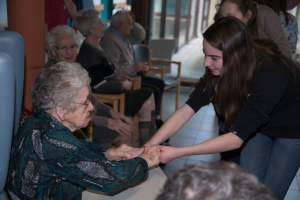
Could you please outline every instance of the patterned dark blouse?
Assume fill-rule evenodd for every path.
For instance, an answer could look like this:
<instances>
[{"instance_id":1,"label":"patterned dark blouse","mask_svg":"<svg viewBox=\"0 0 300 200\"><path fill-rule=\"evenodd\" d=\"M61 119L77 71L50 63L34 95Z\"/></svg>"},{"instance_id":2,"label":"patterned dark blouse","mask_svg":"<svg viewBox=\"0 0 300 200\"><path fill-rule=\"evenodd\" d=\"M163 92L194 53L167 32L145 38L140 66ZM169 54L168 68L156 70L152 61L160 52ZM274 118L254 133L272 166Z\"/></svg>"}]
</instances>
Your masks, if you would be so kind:
<instances>
[{"instance_id":1,"label":"patterned dark blouse","mask_svg":"<svg viewBox=\"0 0 300 200\"><path fill-rule=\"evenodd\" d=\"M82 192L87 188L112 194L119 192L129 187L137 184L148 178L148 167L146 161L139 157L133 159L122 161L111 161L107 160L104 154L107 149L92 143L79 140L73 136L69 129L63 125L53 117L42 110L34 109L33 114L22 125L13 140L8 178L7 179L6 190L11 199L51 199L55 200L62 199L81 199Z\"/></svg>"}]
</instances>

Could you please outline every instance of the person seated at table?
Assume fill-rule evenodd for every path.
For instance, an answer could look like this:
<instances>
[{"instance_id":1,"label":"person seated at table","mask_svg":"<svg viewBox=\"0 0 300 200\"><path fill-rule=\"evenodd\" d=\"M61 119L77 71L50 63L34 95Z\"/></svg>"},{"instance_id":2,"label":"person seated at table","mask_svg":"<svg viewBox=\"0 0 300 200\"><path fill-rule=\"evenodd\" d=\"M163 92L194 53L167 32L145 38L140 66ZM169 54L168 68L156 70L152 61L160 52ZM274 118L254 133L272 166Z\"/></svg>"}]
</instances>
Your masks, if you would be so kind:
<instances>
[{"instance_id":1,"label":"person seated at table","mask_svg":"<svg viewBox=\"0 0 300 200\"><path fill-rule=\"evenodd\" d=\"M151 148L145 148L138 157L133 158L131 152L136 149L125 145L118 148L108 149L91 142L87 142L79 139L73 136L72 132L83 127L86 127L91 119L91 113L93 109L90 99L90 91L89 89L90 79L86 70L76 63L61 62L46 68L42 68L32 86L30 91L34 109L33 114L26 119L13 139L9 169L6 187L7 194L13 199L81 199L82 192L87 188L112 194L119 192L130 186L133 186L147 179L148 173L148 168L158 164L160 159L160 153L157 147Z\"/></svg>"},{"instance_id":2,"label":"person seated at table","mask_svg":"<svg viewBox=\"0 0 300 200\"><path fill-rule=\"evenodd\" d=\"M132 120L108 106L102 103L98 98L91 94L91 102L95 108L95 112L93 114L93 140L96 140L99 144L103 144L108 142L115 145L117 147L122 144L126 144L133 147L135 146L135 136L134 131L133 124ZM58 62L65 61L71 63L75 62L76 57L78 48L80 45L79 39L74 29L68 26L61 25L52 29L49 33L47 39L47 48L48 52L49 60L44 67L49 67L54 64ZM86 137L84 133L80 129L74 132L75 136L82 138Z\"/></svg>"},{"instance_id":3,"label":"person seated at table","mask_svg":"<svg viewBox=\"0 0 300 200\"><path fill-rule=\"evenodd\" d=\"M156 133L155 124L155 103L152 89L148 88L144 88L137 90L132 90L132 84L129 76L122 76L120 81L116 75L116 70L114 64L107 59L99 43L100 38L104 37L104 25L99 17L99 11L92 9L85 9L79 11L74 20L74 25L83 35L85 39L80 48L76 61L80 63L89 73L92 78L91 87L93 92L97 93L112 94L118 94L124 92L125 94L125 113L130 116L138 115L139 119L139 126L140 144L143 145Z\"/></svg>"},{"instance_id":4,"label":"person seated at table","mask_svg":"<svg viewBox=\"0 0 300 200\"><path fill-rule=\"evenodd\" d=\"M139 24L134 22L134 18L132 13L122 10L120 10L113 15L111 21L111 26L105 30L104 36L100 42L101 46L104 50L107 57L110 62L113 63L116 69L117 76L135 76L139 73L147 72L149 67L146 62L134 62L132 42L130 34L131 34L131 30L138 28L143 29ZM141 76L142 82L142 88L147 87L153 89L155 100L156 109L154 114L156 118L156 125L158 130L163 123L163 121L158 118L160 112L162 97L164 91L165 85L163 80L159 78L147 76Z\"/></svg>"},{"instance_id":5,"label":"person seated at table","mask_svg":"<svg viewBox=\"0 0 300 200\"><path fill-rule=\"evenodd\" d=\"M186 165L182 167L176 172L174 174L172 178L166 181L156 200L209 200L261 200L275 200L265 186L259 182L259 181L255 176L248 173L245 169L234 163L225 161L218 161L216 162L203 162L190 165Z\"/></svg>"}]
</instances>

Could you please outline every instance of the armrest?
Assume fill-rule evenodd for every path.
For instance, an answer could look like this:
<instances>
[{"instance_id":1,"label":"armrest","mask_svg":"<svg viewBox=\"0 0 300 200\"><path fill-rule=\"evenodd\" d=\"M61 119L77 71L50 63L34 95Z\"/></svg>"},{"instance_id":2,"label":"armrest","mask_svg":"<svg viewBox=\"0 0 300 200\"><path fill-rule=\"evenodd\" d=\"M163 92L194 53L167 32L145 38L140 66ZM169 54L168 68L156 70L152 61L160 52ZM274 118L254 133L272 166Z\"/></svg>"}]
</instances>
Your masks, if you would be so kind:
<instances>
[{"instance_id":1,"label":"armrest","mask_svg":"<svg viewBox=\"0 0 300 200\"><path fill-rule=\"evenodd\" d=\"M130 77L132 84L134 90L137 89L141 89L141 77L139 76L135 77L131 77L131 79Z\"/></svg>"},{"instance_id":2,"label":"armrest","mask_svg":"<svg viewBox=\"0 0 300 200\"><path fill-rule=\"evenodd\" d=\"M176 64L178 68L177 77L180 78L181 74L181 63L180 61L176 61L165 59L152 58L151 61L152 62L168 63L169 64ZM152 70L153 67L151 67L152 72L153 71L158 71L156 70Z\"/></svg>"},{"instance_id":3,"label":"armrest","mask_svg":"<svg viewBox=\"0 0 300 200\"><path fill-rule=\"evenodd\" d=\"M107 94L93 93L98 99L104 103L112 104L113 108L114 109L122 114L124 114L125 110L125 95L124 93L116 94Z\"/></svg>"}]
</instances>

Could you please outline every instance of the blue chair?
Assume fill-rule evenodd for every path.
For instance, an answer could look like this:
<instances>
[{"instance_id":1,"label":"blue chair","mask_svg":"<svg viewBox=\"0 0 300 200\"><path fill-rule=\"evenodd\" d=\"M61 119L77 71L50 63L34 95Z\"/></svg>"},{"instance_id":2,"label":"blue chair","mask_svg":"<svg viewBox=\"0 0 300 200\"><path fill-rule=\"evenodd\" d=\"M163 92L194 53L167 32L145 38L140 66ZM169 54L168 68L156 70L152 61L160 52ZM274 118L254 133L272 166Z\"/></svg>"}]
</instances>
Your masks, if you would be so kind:
<instances>
[{"instance_id":1,"label":"blue chair","mask_svg":"<svg viewBox=\"0 0 300 200\"><path fill-rule=\"evenodd\" d=\"M177 110L179 106L180 84L181 62L175 61L169 60L171 59L161 58L153 58L152 55L154 55L154 50L150 51L149 47L144 45L133 45L134 55L134 59L135 63L140 62L148 62L149 68L147 75L152 75L149 73L154 72L159 72L160 76L161 79L164 80L165 86L165 90L169 89L173 87L176 87L176 95L175 110ZM166 72L165 69L164 65L176 64L178 68L177 71L177 76L165 75ZM166 44L165 46L161 44L161 51L167 51L169 48L169 54L171 55L173 50L171 47ZM163 98L162 97L160 113L160 118L162 119ZM154 68L153 63L159 63L163 65L156 65ZM163 43L163 40L160 41Z\"/></svg>"},{"instance_id":2,"label":"blue chair","mask_svg":"<svg viewBox=\"0 0 300 200\"><path fill-rule=\"evenodd\" d=\"M23 91L24 71L24 43L23 39L21 35L15 32L9 31L0 31L0 138L0 185L0 200L8 200L7 195L4 190L6 182L7 175L9 164L11 145L13 135L18 131L21 109Z\"/></svg>"}]
</instances>

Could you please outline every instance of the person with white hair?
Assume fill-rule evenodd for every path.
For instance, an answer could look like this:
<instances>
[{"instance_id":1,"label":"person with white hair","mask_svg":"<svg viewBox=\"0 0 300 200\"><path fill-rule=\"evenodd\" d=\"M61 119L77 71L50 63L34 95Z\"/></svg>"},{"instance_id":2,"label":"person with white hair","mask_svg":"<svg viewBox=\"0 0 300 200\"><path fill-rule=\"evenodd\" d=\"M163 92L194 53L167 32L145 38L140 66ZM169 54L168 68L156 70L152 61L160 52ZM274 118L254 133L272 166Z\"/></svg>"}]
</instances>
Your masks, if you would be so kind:
<instances>
[{"instance_id":1,"label":"person with white hair","mask_svg":"<svg viewBox=\"0 0 300 200\"><path fill-rule=\"evenodd\" d=\"M265 186L253 175L248 173L245 169L234 163L225 161L218 161L216 162L203 162L190 165L185 165L178 170L171 178L167 180L156 199L157 200L230 200L275 200Z\"/></svg>"},{"instance_id":2,"label":"person with white hair","mask_svg":"<svg viewBox=\"0 0 300 200\"><path fill-rule=\"evenodd\" d=\"M89 91L90 78L87 71L77 63L60 62L49 67L42 68L32 86L31 87L31 97L34 109L33 114L26 119L13 139L6 189L7 193L11 199L68 199L77 200L81 199L82 192L87 188L112 194L119 192L128 187L133 186L146 180L148 176L148 168L158 164L160 160L160 153L157 147L153 148L145 147L143 152L135 158L129 151L134 149L124 144L118 148L108 149L91 142L80 140L73 136L72 132L83 127L86 127L91 119L91 112L93 109L90 99L90 89Z\"/></svg>"}]
</instances>

